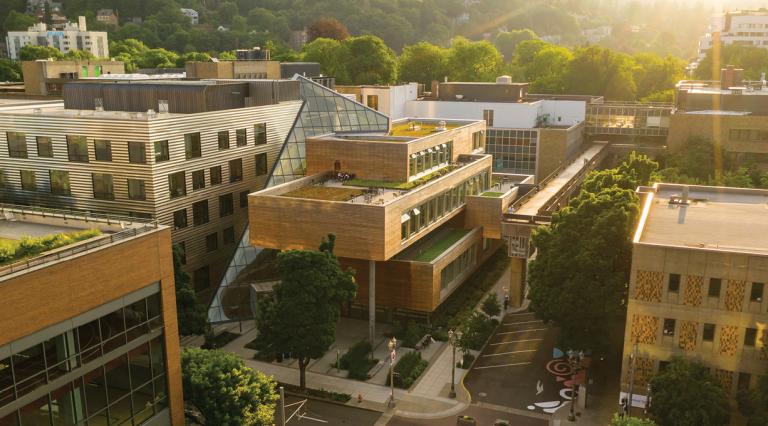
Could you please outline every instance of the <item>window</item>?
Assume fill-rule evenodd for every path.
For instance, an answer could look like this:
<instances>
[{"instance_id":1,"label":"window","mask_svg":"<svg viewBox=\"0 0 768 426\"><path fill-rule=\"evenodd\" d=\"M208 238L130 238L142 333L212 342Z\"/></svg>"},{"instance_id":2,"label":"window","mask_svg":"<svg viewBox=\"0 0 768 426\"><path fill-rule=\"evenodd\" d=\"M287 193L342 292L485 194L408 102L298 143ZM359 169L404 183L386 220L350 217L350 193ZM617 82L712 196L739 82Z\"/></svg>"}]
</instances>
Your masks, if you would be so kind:
<instances>
[{"instance_id":1,"label":"window","mask_svg":"<svg viewBox=\"0 0 768 426\"><path fill-rule=\"evenodd\" d=\"M492 127L493 125L494 115L494 111L492 110L483 110L483 118L486 122L488 127Z\"/></svg>"},{"instance_id":2,"label":"window","mask_svg":"<svg viewBox=\"0 0 768 426\"><path fill-rule=\"evenodd\" d=\"M753 282L752 285L750 295L750 301L755 302L762 302L763 295L764 291L764 283L757 282Z\"/></svg>"},{"instance_id":3,"label":"window","mask_svg":"<svg viewBox=\"0 0 768 426\"><path fill-rule=\"evenodd\" d=\"M255 155L255 169L257 177L266 175L268 173L267 160L267 154L265 153Z\"/></svg>"},{"instance_id":4,"label":"window","mask_svg":"<svg viewBox=\"0 0 768 426\"><path fill-rule=\"evenodd\" d=\"M50 137L38 136L36 139L38 155L40 157L53 157L52 139Z\"/></svg>"},{"instance_id":5,"label":"window","mask_svg":"<svg viewBox=\"0 0 768 426\"><path fill-rule=\"evenodd\" d=\"M186 195L186 189L185 172L181 171L169 175L169 185L170 197L173 198Z\"/></svg>"},{"instance_id":6,"label":"window","mask_svg":"<svg viewBox=\"0 0 768 426\"><path fill-rule=\"evenodd\" d=\"M247 145L247 129L242 128L244 129L237 129L236 132L236 144L238 147Z\"/></svg>"},{"instance_id":7,"label":"window","mask_svg":"<svg viewBox=\"0 0 768 426\"><path fill-rule=\"evenodd\" d=\"M267 143L267 134L266 123L259 123L254 125L254 139L256 145L262 145Z\"/></svg>"},{"instance_id":8,"label":"window","mask_svg":"<svg viewBox=\"0 0 768 426\"><path fill-rule=\"evenodd\" d=\"M204 170L197 170L199 171L194 171L192 172L192 176L193 190L196 190L205 188L205 179Z\"/></svg>"},{"instance_id":9,"label":"window","mask_svg":"<svg viewBox=\"0 0 768 426\"><path fill-rule=\"evenodd\" d=\"M96 161L112 161L111 141L107 140L94 140L94 144L95 158Z\"/></svg>"},{"instance_id":10,"label":"window","mask_svg":"<svg viewBox=\"0 0 768 426\"><path fill-rule=\"evenodd\" d=\"M221 150L230 148L229 131L219 131L218 134L218 148Z\"/></svg>"},{"instance_id":11,"label":"window","mask_svg":"<svg viewBox=\"0 0 768 426\"><path fill-rule=\"evenodd\" d=\"M478 132L474 132L472 135L472 149L475 150L483 148L483 133L479 131Z\"/></svg>"},{"instance_id":12,"label":"window","mask_svg":"<svg viewBox=\"0 0 768 426\"><path fill-rule=\"evenodd\" d=\"M217 233L211 233L213 234L208 234L206 237L206 251L209 252L216 251L218 248L218 238Z\"/></svg>"},{"instance_id":13,"label":"window","mask_svg":"<svg viewBox=\"0 0 768 426\"><path fill-rule=\"evenodd\" d=\"M110 200L114 200L114 192L112 174L93 173L92 176L93 190L94 198L99 199Z\"/></svg>"},{"instance_id":14,"label":"window","mask_svg":"<svg viewBox=\"0 0 768 426\"><path fill-rule=\"evenodd\" d=\"M167 140L163 140L154 142L155 163L158 163L170 160L168 142Z\"/></svg>"},{"instance_id":15,"label":"window","mask_svg":"<svg viewBox=\"0 0 768 426\"><path fill-rule=\"evenodd\" d=\"M69 161L78 162L88 162L87 138L84 136L67 135L66 137L68 149L68 155Z\"/></svg>"},{"instance_id":16,"label":"window","mask_svg":"<svg viewBox=\"0 0 768 426\"><path fill-rule=\"evenodd\" d=\"M234 160L230 160L229 163L230 178L230 182L235 182L242 181L243 178L242 173L242 159L236 159Z\"/></svg>"},{"instance_id":17,"label":"window","mask_svg":"<svg viewBox=\"0 0 768 426\"><path fill-rule=\"evenodd\" d=\"M193 225L197 226L205 224L209 222L208 204L207 200L203 200L193 204Z\"/></svg>"},{"instance_id":18,"label":"window","mask_svg":"<svg viewBox=\"0 0 768 426\"><path fill-rule=\"evenodd\" d=\"M227 194L219 196L219 217L223 217L231 215L234 213L233 200L233 194Z\"/></svg>"},{"instance_id":19,"label":"window","mask_svg":"<svg viewBox=\"0 0 768 426\"><path fill-rule=\"evenodd\" d=\"M676 320L674 319L664 319L663 328L663 335L666 336L674 336Z\"/></svg>"},{"instance_id":20,"label":"window","mask_svg":"<svg viewBox=\"0 0 768 426\"><path fill-rule=\"evenodd\" d=\"M753 347L756 345L757 335L757 329L751 328L747 328L745 334L744 345L746 346Z\"/></svg>"},{"instance_id":21,"label":"window","mask_svg":"<svg viewBox=\"0 0 768 426\"><path fill-rule=\"evenodd\" d=\"M144 180L136 179L127 179L128 191L129 199L134 200L145 200L146 198L145 184Z\"/></svg>"},{"instance_id":22,"label":"window","mask_svg":"<svg viewBox=\"0 0 768 426\"><path fill-rule=\"evenodd\" d=\"M22 190L36 191L36 176L34 171L22 170L20 172Z\"/></svg>"},{"instance_id":23,"label":"window","mask_svg":"<svg viewBox=\"0 0 768 426\"><path fill-rule=\"evenodd\" d=\"M708 296L711 297L718 297L720 296L721 286L722 280L719 278L711 278L710 280L708 292Z\"/></svg>"},{"instance_id":24,"label":"window","mask_svg":"<svg viewBox=\"0 0 768 426\"><path fill-rule=\"evenodd\" d=\"M249 192L247 191L241 191L239 195L239 203L241 208L244 208L248 207L248 196Z\"/></svg>"},{"instance_id":25,"label":"window","mask_svg":"<svg viewBox=\"0 0 768 426\"><path fill-rule=\"evenodd\" d=\"M379 110L378 107L378 95L368 95L367 94L366 103L368 107L377 111Z\"/></svg>"},{"instance_id":26,"label":"window","mask_svg":"<svg viewBox=\"0 0 768 426\"><path fill-rule=\"evenodd\" d=\"M187 213L186 209L182 209L173 212L173 219L174 229L182 229L188 227L187 217Z\"/></svg>"},{"instance_id":27,"label":"window","mask_svg":"<svg viewBox=\"0 0 768 426\"><path fill-rule=\"evenodd\" d=\"M226 245L232 244L235 242L235 238L234 227L231 226L226 228L222 231L223 244Z\"/></svg>"},{"instance_id":28,"label":"window","mask_svg":"<svg viewBox=\"0 0 768 426\"><path fill-rule=\"evenodd\" d=\"M200 133L192 133L184 135L185 143L185 158L188 159L197 158L201 157L201 146Z\"/></svg>"},{"instance_id":29,"label":"window","mask_svg":"<svg viewBox=\"0 0 768 426\"><path fill-rule=\"evenodd\" d=\"M15 158L28 158L27 148L26 143L26 134L18 132L6 132L8 144L9 156Z\"/></svg>"},{"instance_id":30,"label":"window","mask_svg":"<svg viewBox=\"0 0 768 426\"><path fill-rule=\"evenodd\" d=\"M222 170L221 166L210 167L210 181L211 185L215 185L223 183L222 182Z\"/></svg>"},{"instance_id":31,"label":"window","mask_svg":"<svg viewBox=\"0 0 768 426\"><path fill-rule=\"evenodd\" d=\"M681 275L680 274L676 274L672 273L674 274L669 274L668 285L668 291L671 293L678 293L679 291L681 279Z\"/></svg>"},{"instance_id":32,"label":"window","mask_svg":"<svg viewBox=\"0 0 768 426\"><path fill-rule=\"evenodd\" d=\"M51 193L57 195L71 195L71 192L69 178L69 173L65 171L52 170L49 171L50 181Z\"/></svg>"},{"instance_id":33,"label":"window","mask_svg":"<svg viewBox=\"0 0 768 426\"><path fill-rule=\"evenodd\" d=\"M713 324L705 323L703 329L703 341L707 342L711 342L714 341L715 329L715 324Z\"/></svg>"},{"instance_id":34,"label":"window","mask_svg":"<svg viewBox=\"0 0 768 426\"><path fill-rule=\"evenodd\" d=\"M141 142L128 142L128 146L129 160L130 163L136 163L141 164L146 163L146 155L145 144Z\"/></svg>"},{"instance_id":35,"label":"window","mask_svg":"<svg viewBox=\"0 0 768 426\"><path fill-rule=\"evenodd\" d=\"M193 272L193 279L195 291L201 291L206 289L210 287L210 274L208 265L198 269Z\"/></svg>"}]
</instances>

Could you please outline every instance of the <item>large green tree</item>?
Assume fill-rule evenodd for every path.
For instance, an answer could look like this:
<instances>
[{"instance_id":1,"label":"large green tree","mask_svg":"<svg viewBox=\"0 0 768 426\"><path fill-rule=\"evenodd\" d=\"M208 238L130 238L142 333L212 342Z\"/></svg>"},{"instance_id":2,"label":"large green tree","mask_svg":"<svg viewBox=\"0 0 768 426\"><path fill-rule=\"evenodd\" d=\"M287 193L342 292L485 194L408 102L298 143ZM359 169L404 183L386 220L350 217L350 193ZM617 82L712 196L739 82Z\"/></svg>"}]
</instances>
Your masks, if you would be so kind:
<instances>
[{"instance_id":1,"label":"large green tree","mask_svg":"<svg viewBox=\"0 0 768 426\"><path fill-rule=\"evenodd\" d=\"M735 67L744 69L744 78L750 80L758 80L762 72L768 71L768 50L761 47L754 46L734 45L723 46L719 49L710 49L705 57L700 63L695 72L697 78L708 80L720 80L720 69L728 65L734 65ZM715 56L719 50L719 56Z\"/></svg>"},{"instance_id":2,"label":"large green tree","mask_svg":"<svg viewBox=\"0 0 768 426\"><path fill-rule=\"evenodd\" d=\"M257 349L262 353L270 354L289 353L298 360L300 375L300 388L306 388L306 368L311 359L321 358L335 340L336 324L340 316L342 304L352 300L356 291L356 285L351 272L342 270L333 252L335 237L331 235L321 244L319 251L306 251L292 250L278 254L278 267L282 281L274 287L274 299L262 299L257 309L257 321L259 334L256 340Z\"/></svg>"},{"instance_id":3,"label":"large green tree","mask_svg":"<svg viewBox=\"0 0 768 426\"><path fill-rule=\"evenodd\" d=\"M757 386L753 389L743 390L738 393L737 398L739 410L747 419L747 426L763 426L768 424L768 375L763 375L758 380Z\"/></svg>"},{"instance_id":4,"label":"large green tree","mask_svg":"<svg viewBox=\"0 0 768 426\"><path fill-rule=\"evenodd\" d=\"M683 78L685 63L682 59L668 55L664 57L649 53L642 53L634 56L633 59L635 63L633 70L633 78L637 88L637 98L643 98L652 94L662 92L674 88L675 84Z\"/></svg>"},{"instance_id":5,"label":"large green tree","mask_svg":"<svg viewBox=\"0 0 768 426\"><path fill-rule=\"evenodd\" d=\"M666 367L651 380L652 403L650 407L650 417L658 423L665 426L724 426L728 424L730 419L730 408L728 396L720 385L710 373L708 368L695 361L687 360L681 357L674 357Z\"/></svg>"},{"instance_id":6,"label":"large green tree","mask_svg":"<svg viewBox=\"0 0 768 426\"><path fill-rule=\"evenodd\" d=\"M333 39L323 38L319 38L305 45L302 52L302 60L310 62L318 62L321 67L321 72L326 75L335 77L337 82L344 85L350 81L347 69L347 65L349 53L345 46L339 41Z\"/></svg>"},{"instance_id":7,"label":"large green tree","mask_svg":"<svg viewBox=\"0 0 768 426\"><path fill-rule=\"evenodd\" d=\"M368 35L356 37L350 37L342 42L348 53L346 69L351 83L356 85L365 84L390 84L396 82L397 72L397 63L395 54L379 37Z\"/></svg>"},{"instance_id":8,"label":"large green tree","mask_svg":"<svg viewBox=\"0 0 768 426\"><path fill-rule=\"evenodd\" d=\"M406 46L399 58L399 77L401 81L422 83L429 87L432 81L442 81L447 74L446 61L447 63L447 50L441 47L425 42L420 42L414 45Z\"/></svg>"},{"instance_id":9,"label":"large green tree","mask_svg":"<svg viewBox=\"0 0 768 426\"><path fill-rule=\"evenodd\" d=\"M275 391L276 383L272 377L268 377L245 366L243 360L234 355L222 352L195 348L187 348L182 351L181 358L183 391L185 400L199 409L205 418L207 424L225 426L249 425L254 426L265 426L273 424L275 405L279 398Z\"/></svg>"},{"instance_id":10,"label":"large green tree","mask_svg":"<svg viewBox=\"0 0 768 426\"><path fill-rule=\"evenodd\" d=\"M494 42L496 46L507 62L511 61L514 56L514 53L519 43L528 40L532 40L537 38L536 34L531 29L520 29L498 33Z\"/></svg>"},{"instance_id":11,"label":"large green tree","mask_svg":"<svg viewBox=\"0 0 768 426\"><path fill-rule=\"evenodd\" d=\"M318 38L328 38L338 40L343 40L350 37L348 29L340 22L334 18L321 17L310 25L307 29L307 36L309 41L312 41Z\"/></svg>"},{"instance_id":12,"label":"large green tree","mask_svg":"<svg viewBox=\"0 0 768 426\"><path fill-rule=\"evenodd\" d=\"M19 54L21 61L33 61L35 60L52 58L56 60L64 59L64 54L57 48L48 46L29 45L21 47Z\"/></svg>"},{"instance_id":13,"label":"large green tree","mask_svg":"<svg viewBox=\"0 0 768 426\"><path fill-rule=\"evenodd\" d=\"M494 81L500 72L503 61L501 55L492 43L485 41L480 41L474 42L462 37L457 37L452 40L449 50L447 62L448 74L449 78L453 81L463 81L467 82L482 81Z\"/></svg>"},{"instance_id":14,"label":"large green tree","mask_svg":"<svg viewBox=\"0 0 768 426\"><path fill-rule=\"evenodd\" d=\"M184 253L180 246L174 244L173 251L173 259L176 302L179 331L180 335L201 335L205 333L207 325L207 311L205 306L198 301L194 291L191 286L190 276L184 271L183 266Z\"/></svg>"},{"instance_id":15,"label":"large green tree","mask_svg":"<svg viewBox=\"0 0 768 426\"><path fill-rule=\"evenodd\" d=\"M0 58L0 81L22 81L22 75L20 66L19 62L4 58Z\"/></svg>"},{"instance_id":16,"label":"large green tree","mask_svg":"<svg viewBox=\"0 0 768 426\"><path fill-rule=\"evenodd\" d=\"M629 56L596 45L577 49L574 53L574 59L570 62L564 78L566 93L575 94L598 95L605 97L609 100L631 100L635 98L637 89L633 77L633 62Z\"/></svg>"},{"instance_id":17,"label":"large green tree","mask_svg":"<svg viewBox=\"0 0 768 426\"><path fill-rule=\"evenodd\" d=\"M26 31L28 27L29 27L37 23L37 19L30 15L11 10L5 18L3 22L3 26L6 31Z\"/></svg>"}]
</instances>

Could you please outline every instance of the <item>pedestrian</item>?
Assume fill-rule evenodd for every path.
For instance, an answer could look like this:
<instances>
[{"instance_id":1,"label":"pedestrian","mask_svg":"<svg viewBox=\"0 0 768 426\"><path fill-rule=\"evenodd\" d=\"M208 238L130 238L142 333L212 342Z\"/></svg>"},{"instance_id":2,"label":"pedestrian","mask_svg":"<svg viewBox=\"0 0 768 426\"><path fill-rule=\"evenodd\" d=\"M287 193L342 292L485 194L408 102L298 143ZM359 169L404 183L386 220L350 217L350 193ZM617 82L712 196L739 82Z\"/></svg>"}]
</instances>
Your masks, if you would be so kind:
<instances>
[{"instance_id":1,"label":"pedestrian","mask_svg":"<svg viewBox=\"0 0 768 426\"><path fill-rule=\"evenodd\" d=\"M508 293L505 292L504 299L504 311L506 312L508 308L509 304L509 297Z\"/></svg>"}]
</instances>

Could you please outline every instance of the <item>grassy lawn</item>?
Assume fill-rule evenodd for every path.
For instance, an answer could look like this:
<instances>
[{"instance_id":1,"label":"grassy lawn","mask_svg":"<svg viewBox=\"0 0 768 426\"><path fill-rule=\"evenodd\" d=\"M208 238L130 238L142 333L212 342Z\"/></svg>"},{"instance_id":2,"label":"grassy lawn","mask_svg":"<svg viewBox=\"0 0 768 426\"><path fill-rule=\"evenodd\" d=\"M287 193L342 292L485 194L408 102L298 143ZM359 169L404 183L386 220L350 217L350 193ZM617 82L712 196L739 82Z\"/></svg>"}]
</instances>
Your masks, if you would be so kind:
<instances>
[{"instance_id":1,"label":"grassy lawn","mask_svg":"<svg viewBox=\"0 0 768 426\"><path fill-rule=\"evenodd\" d=\"M417 256L412 260L420 262L430 262L436 258L444 252L450 247L466 235L471 230L461 229L454 229L440 240L435 242L433 245Z\"/></svg>"},{"instance_id":2,"label":"grassy lawn","mask_svg":"<svg viewBox=\"0 0 768 426\"><path fill-rule=\"evenodd\" d=\"M300 188L282 195L285 197L298 198L332 201L347 201L363 194L363 190L352 188L342 188L319 186L310 186L308 187Z\"/></svg>"},{"instance_id":3,"label":"grassy lawn","mask_svg":"<svg viewBox=\"0 0 768 426\"><path fill-rule=\"evenodd\" d=\"M497 198L502 196L504 194L500 192L485 192L480 195L483 197Z\"/></svg>"},{"instance_id":4,"label":"grassy lawn","mask_svg":"<svg viewBox=\"0 0 768 426\"><path fill-rule=\"evenodd\" d=\"M424 137L436 132L437 123L420 123L420 129L416 130L411 129L412 122L407 122L401 124L393 125L390 135L395 136ZM446 124L446 129L449 130L459 127L457 124Z\"/></svg>"}]
</instances>

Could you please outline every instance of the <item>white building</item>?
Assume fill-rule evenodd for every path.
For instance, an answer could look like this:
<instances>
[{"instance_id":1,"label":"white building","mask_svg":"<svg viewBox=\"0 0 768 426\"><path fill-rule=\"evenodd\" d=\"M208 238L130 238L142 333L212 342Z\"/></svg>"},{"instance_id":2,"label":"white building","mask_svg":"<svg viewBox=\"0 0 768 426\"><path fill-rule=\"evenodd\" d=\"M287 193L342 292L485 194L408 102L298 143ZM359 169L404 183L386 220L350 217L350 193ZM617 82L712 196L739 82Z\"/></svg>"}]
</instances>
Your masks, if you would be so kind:
<instances>
[{"instance_id":1,"label":"white building","mask_svg":"<svg viewBox=\"0 0 768 426\"><path fill-rule=\"evenodd\" d=\"M768 11L761 10L757 11L748 11L737 11L714 15L710 23L707 33L699 39L698 50L698 61L701 61L712 47L716 39L724 45L743 45L768 48Z\"/></svg>"},{"instance_id":2,"label":"white building","mask_svg":"<svg viewBox=\"0 0 768 426\"><path fill-rule=\"evenodd\" d=\"M89 52L98 58L108 58L109 54L107 33L100 31L87 31L85 17L80 16L77 24L67 23L61 31L48 30L46 24L42 23L35 24L26 31L12 31L7 34L6 41L9 58L18 60L21 48L28 45L37 45L54 47L65 53L74 50L81 50Z\"/></svg>"},{"instance_id":3,"label":"white building","mask_svg":"<svg viewBox=\"0 0 768 426\"><path fill-rule=\"evenodd\" d=\"M191 24L196 25L199 23L199 14L196 10L188 8L180 8L181 13L183 14L190 19Z\"/></svg>"}]
</instances>

